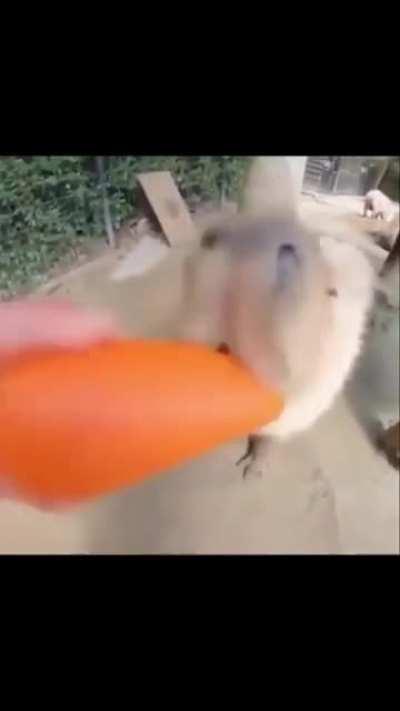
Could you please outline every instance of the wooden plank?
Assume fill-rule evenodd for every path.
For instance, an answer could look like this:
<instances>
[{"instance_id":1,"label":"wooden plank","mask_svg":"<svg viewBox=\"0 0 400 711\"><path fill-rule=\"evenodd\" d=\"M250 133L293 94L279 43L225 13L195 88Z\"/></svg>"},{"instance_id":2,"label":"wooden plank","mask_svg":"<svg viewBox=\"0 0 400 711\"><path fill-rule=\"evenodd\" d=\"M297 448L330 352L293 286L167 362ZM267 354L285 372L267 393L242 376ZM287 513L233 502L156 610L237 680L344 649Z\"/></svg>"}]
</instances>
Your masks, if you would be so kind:
<instances>
[{"instance_id":1,"label":"wooden plank","mask_svg":"<svg viewBox=\"0 0 400 711\"><path fill-rule=\"evenodd\" d=\"M189 240L196 239L196 229L188 209L170 173L166 171L138 174L137 179L143 191L148 202L154 213L167 240L171 246L178 246L187 243Z\"/></svg>"}]
</instances>

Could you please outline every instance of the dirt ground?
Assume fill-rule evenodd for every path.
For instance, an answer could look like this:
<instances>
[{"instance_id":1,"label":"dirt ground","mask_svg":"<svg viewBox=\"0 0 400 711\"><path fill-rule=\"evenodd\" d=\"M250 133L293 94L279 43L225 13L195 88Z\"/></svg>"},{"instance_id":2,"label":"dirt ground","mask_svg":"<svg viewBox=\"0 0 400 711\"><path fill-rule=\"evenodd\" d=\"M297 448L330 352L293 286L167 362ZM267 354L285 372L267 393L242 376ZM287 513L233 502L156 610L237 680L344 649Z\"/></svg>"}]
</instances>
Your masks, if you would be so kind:
<instances>
[{"instance_id":1,"label":"dirt ground","mask_svg":"<svg viewBox=\"0 0 400 711\"><path fill-rule=\"evenodd\" d=\"M321 554L399 553L399 475L376 449L367 435L363 420L349 392L338 398L331 410L306 434L285 445L272 447L269 467L261 480L243 481L235 462L243 452L245 441L233 442L179 469L66 514L41 513L27 506L5 501L0 504L0 553L192 553L227 554L272 553ZM172 250L155 240L139 253L137 275L127 281L114 281L110 278L127 246L114 253L109 252L48 284L40 291L68 297L79 303L112 308L126 332L134 336L155 337L173 337L179 306L183 249ZM304 197L303 216L314 218L320 209L338 221L358 208L357 199L347 198L329 204ZM369 382L359 376L357 369L353 379L363 396L363 408L373 407L375 397ZM378 266L384 257L384 252L369 241L365 248ZM390 402L388 408L398 408L398 402ZM392 354L385 355L392 362Z\"/></svg>"}]
</instances>

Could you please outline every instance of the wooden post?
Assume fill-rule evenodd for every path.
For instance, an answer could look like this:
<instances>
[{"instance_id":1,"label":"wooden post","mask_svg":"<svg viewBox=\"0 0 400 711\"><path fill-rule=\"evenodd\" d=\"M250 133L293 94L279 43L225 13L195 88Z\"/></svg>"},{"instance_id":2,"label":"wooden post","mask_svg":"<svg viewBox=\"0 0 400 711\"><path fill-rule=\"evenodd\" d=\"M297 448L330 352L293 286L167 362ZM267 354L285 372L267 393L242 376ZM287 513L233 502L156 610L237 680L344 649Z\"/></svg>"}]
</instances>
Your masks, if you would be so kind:
<instances>
[{"instance_id":1,"label":"wooden post","mask_svg":"<svg viewBox=\"0 0 400 711\"><path fill-rule=\"evenodd\" d=\"M294 187L298 198L302 190L306 166L307 158L306 156L289 156L288 160L292 174Z\"/></svg>"},{"instance_id":2,"label":"wooden post","mask_svg":"<svg viewBox=\"0 0 400 711\"><path fill-rule=\"evenodd\" d=\"M375 182L375 186L373 188L378 189L389 167L390 162L390 158L385 158L387 159L382 160L382 165L381 169L378 173Z\"/></svg>"},{"instance_id":3,"label":"wooden post","mask_svg":"<svg viewBox=\"0 0 400 711\"><path fill-rule=\"evenodd\" d=\"M96 156L96 166L102 194L104 221L107 234L108 243L113 249L116 245L115 235L112 222L109 203L106 186L104 164L104 160L102 156Z\"/></svg>"},{"instance_id":4,"label":"wooden post","mask_svg":"<svg viewBox=\"0 0 400 711\"><path fill-rule=\"evenodd\" d=\"M191 239L196 240L197 232L187 207L169 171L154 171L154 172L138 174L137 179L145 197L170 246L186 245Z\"/></svg>"}]
</instances>

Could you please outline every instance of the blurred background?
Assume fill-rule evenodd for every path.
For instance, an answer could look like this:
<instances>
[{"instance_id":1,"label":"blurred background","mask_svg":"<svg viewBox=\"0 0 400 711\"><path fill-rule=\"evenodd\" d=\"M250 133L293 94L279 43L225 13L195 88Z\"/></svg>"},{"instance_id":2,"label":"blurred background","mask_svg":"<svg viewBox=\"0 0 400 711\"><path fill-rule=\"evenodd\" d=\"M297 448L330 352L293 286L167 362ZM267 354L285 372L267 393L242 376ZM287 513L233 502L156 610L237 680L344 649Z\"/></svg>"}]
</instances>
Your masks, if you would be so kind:
<instances>
[{"instance_id":1,"label":"blurred background","mask_svg":"<svg viewBox=\"0 0 400 711\"><path fill-rule=\"evenodd\" d=\"M110 242L112 235L140 213L140 202L135 186L135 174L157 170L170 171L189 208L195 209L197 205L208 201L216 203L236 198L247 160L245 157L225 156L127 156L121 157L41 156L37 157L0 157L0 299L10 298L21 290L28 291L39 285L57 263L61 262L66 265L93 251L106 232ZM307 159L303 188L326 193L362 195L372 188L378 187L395 201L399 201L399 159L392 157L312 157Z\"/></svg>"}]
</instances>

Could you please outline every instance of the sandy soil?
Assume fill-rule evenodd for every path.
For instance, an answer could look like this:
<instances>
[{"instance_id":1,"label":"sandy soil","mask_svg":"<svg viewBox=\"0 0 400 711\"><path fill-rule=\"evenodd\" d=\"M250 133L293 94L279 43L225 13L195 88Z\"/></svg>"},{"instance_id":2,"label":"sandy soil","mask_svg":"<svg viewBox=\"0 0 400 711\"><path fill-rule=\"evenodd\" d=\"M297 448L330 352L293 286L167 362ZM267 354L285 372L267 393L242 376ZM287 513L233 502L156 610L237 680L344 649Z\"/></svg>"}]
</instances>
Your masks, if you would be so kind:
<instances>
[{"instance_id":1,"label":"sandy soil","mask_svg":"<svg viewBox=\"0 0 400 711\"><path fill-rule=\"evenodd\" d=\"M0 553L7 553L282 553L399 553L399 475L375 449L367 435L354 403L345 396L338 399L331 411L310 431L284 447L273 446L269 468L261 480L244 482L235 462L243 452L244 441L233 442L180 469L67 514L44 514L22 505L4 501L0 505ZM50 283L42 290L67 296L79 303L112 308L126 331L133 335L152 337L173 335L179 305L183 249L165 250L157 244L157 259L144 250L148 265L129 281L117 283L109 278L123 252L106 253L94 261ZM336 217L353 210L354 202L351 207L341 204L331 209ZM304 199L305 213L314 215L318 202ZM372 403L374 396L368 397L369 382L360 387L367 402ZM381 262L384 255L373 250L372 259Z\"/></svg>"}]
</instances>

